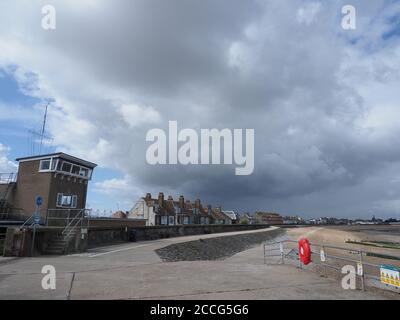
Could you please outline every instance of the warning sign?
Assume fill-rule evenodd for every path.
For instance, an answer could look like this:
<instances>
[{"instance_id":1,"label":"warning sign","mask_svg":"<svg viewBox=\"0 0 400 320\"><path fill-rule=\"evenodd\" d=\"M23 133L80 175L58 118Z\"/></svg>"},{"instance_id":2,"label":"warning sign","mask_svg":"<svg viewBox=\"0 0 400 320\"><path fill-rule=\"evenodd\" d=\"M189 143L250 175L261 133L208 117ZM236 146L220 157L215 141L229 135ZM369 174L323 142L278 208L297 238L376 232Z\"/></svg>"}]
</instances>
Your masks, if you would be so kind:
<instances>
[{"instance_id":1,"label":"warning sign","mask_svg":"<svg viewBox=\"0 0 400 320\"><path fill-rule=\"evenodd\" d=\"M381 265L380 269L380 273L381 283L399 288L400 288L400 269L393 266L387 265Z\"/></svg>"}]
</instances>

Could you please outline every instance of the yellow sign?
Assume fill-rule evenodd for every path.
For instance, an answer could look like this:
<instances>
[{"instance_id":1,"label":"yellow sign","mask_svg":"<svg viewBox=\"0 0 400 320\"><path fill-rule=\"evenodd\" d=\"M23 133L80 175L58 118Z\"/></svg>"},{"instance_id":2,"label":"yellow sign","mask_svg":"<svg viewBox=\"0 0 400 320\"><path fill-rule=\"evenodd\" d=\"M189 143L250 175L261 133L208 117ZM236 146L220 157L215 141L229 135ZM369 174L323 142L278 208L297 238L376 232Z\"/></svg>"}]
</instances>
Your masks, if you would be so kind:
<instances>
[{"instance_id":1,"label":"yellow sign","mask_svg":"<svg viewBox=\"0 0 400 320\"><path fill-rule=\"evenodd\" d=\"M399 288L400 288L400 269L399 269L395 267L386 265L382 265L380 269L380 273L381 283Z\"/></svg>"}]
</instances>

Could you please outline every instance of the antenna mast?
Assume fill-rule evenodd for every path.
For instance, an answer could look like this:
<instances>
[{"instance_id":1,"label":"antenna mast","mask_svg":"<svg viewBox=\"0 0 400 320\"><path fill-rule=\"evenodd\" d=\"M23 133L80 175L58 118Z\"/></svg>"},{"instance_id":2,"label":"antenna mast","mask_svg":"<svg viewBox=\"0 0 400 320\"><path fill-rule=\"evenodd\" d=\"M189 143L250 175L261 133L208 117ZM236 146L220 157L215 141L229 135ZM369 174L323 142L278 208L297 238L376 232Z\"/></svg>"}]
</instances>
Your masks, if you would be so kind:
<instances>
[{"instance_id":1,"label":"antenna mast","mask_svg":"<svg viewBox=\"0 0 400 320\"><path fill-rule=\"evenodd\" d=\"M48 107L50 106L50 102L48 102L45 108L45 111L43 119L42 127L40 132L38 132L34 130L29 130L28 132L31 136L30 135L31 153L33 155L40 155L41 154L43 149L44 149L45 139L50 140L48 141L53 141L53 139L45 134L46 126L48 111ZM39 153L37 154L36 151L36 145L39 144Z\"/></svg>"},{"instance_id":2,"label":"antenna mast","mask_svg":"<svg viewBox=\"0 0 400 320\"><path fill-rule=\"evenodd\" d=\"M42 129L40 135L40 141L39 154L41 154L43 144L43 140L45 136L45 131L47 116L49 103L48 102L45 108L45 112L43 122Z\"/></svg>"}]
</instances>

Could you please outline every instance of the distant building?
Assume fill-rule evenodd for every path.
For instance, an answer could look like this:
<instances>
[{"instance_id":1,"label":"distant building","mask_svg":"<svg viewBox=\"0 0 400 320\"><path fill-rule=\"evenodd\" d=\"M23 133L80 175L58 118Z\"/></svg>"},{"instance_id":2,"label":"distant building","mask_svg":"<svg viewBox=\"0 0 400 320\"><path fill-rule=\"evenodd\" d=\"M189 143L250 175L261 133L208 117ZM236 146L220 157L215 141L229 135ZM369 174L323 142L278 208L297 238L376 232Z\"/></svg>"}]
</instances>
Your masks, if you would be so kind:
<instances>
[{"instance_id":1,"label":"distant building","mask_svg":"<svg viewBox=\"0 0 400 320\"><path fill-rule=\"evenodd\" d=\"M72 209L84 209L86 205L88 182L91 180L93 171L97 165L91 162L86 161L64 153L54 153L45 155L27 157L16 159L19 163L18 174L4 183L4 177L0 189L0 213L7 212L8 218L21 219L25 219L32 216L35 212L36 206L35 200L38 195L43 199L41 207L41 214L43 223L49 210Z\"/></svg>"},{"instance_id":2,"label":"distant building","mask_svg":"<svg viewBox=\"0 0 400 320\"><path fill-rule=\"evenodd\" d=\"M327 224L327 218L312 218L314 219L309 219L307 222L308 224L317 225Z\"/></svg>"},{"instance_id":3,"label":"distant building","mask_svg":"<svg viewBox=\"0 0 400 320\"><path fill-rule=\"evenodd\" d=\"M283 218L282 216L276 213L262 212L256 212L254 216L257 222L257 223L261 224L280 225L284 223Z\"/></svg>"},{"instance_id":4,"label":"distant building","mask_svg":"<svg viewBox=\"0 0 400 320\"><path fill-rule=\"evenodd\" d=\"M214 224L232 224L232 220L231 217L230 217L223 212L221 207L219 207L212 209L211 205L209 205L207 211L211 216L211 223Z\"/></svg>"},{"instance_id":5,"label":"distant building","mask_svg":"<svg viewBox=\"0 0 400 320\"><path fill-rule=\"evenodd\" d=\"M126 213L122 211L118 211L112 214L112 218L119 219L127 219L127 213Z\"/></svg>"},{"instance_id":6,"label":"distant building","mask_svg":"<svg viewBox=\"0 0 400 320\"><path fill-rule=\"evenodd\" d=\"M229 210L223 210L223 213L227 216L228 216L231 221L231 224L238 224L239 222L239 216L235 211Z\"/></svg>"},{"instance_id":7,"label":"distant building","mask_svg":"<svg viewBox=\"0 0 400 320\"><path fill-rule=\"evenodd\" d=\"M139 199L133 208L128 212L128 218L141 219L146 219L146 226L168 225L172 226L174 225L205 224L232 224L232 219L229 214L223 212L221 207L213 208L209 204L206 208L202 206L200 199L197 199L193 204L190 200L185 200L184 196L180 196L178 201L175 201L171 195L165 200L164 193L160 192L157 199L153 198L150 193Z\"/></svg>"},{"instance_id":8,"label":"distant building","mask_svg":"<svg viewBox=\"0 0 400 320\"><path fill-rule=\"evenodd\" d=\"M284 217L283 218L283 223L289 225L295 225L304 224L305 222L301 217L297 216L286 216Z\"/></svg>"},{"instance_id":9,"label":"distant building","mask_svg":"<svg viewBox=\"0 0 400 320\"><path fill-rule=\"evenodd\" d=\"M256 224L257 222L255 218L251 215L248 213L244 213L239 216L239 223L242 224Z\"/></svg>"}]
</instances>

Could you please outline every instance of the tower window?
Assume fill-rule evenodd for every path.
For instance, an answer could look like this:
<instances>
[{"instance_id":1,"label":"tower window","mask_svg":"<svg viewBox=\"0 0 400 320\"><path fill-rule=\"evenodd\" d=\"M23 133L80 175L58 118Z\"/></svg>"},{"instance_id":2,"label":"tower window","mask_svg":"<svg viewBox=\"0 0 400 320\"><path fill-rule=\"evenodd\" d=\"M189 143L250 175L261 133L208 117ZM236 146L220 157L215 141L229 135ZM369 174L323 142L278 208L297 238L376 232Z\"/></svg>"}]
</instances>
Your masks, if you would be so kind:
<instances>
[{"instance_id":1,"label":"tower window","mask_svg":"<svg viewBox=\"0 0 400 320\"><path fill-rule=\"evenodd\" d=\"M50 170L51 163L51 159L45 159L40 161L40 171L45 171Z\"/></svg>"},{"instance_id":2,"label":"tower window","mask_svg":"<svg viewBox=\"0 0 400 320\"><path fill-rule=\"evenodd\" d=\"M62 193L58 193L57 196L57 207L70 208L76 208L77 206L77 196L75 195L67 195Z\"/></svg>"}]
</instances>

